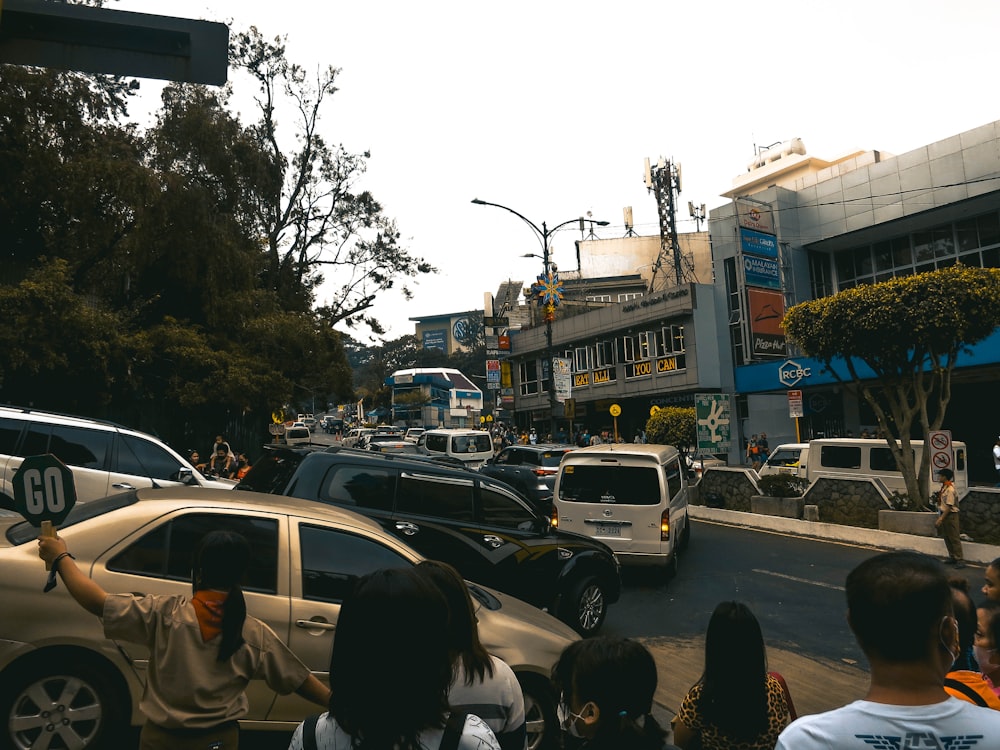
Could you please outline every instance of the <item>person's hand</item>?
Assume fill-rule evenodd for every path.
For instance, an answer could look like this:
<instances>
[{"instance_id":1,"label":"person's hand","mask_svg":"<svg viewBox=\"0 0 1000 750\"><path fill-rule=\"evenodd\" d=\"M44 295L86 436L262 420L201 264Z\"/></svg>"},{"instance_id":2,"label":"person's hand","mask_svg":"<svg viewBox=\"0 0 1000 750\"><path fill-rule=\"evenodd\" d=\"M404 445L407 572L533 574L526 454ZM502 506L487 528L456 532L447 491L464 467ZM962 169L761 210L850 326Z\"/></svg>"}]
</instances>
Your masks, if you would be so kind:
<instances>
[{"instance_id":1,"label":"person's hand","mask_svg":"<svg viewBox=\"0 0 1000 750\"><path fill-rule=\"evenodd\" d=\"M39 555L45 562L50 563L59 555L68 551L66 542L58 535L54 537L45 537L43 536L38 538L39 550Z\"/></svg>"}]
</instances>

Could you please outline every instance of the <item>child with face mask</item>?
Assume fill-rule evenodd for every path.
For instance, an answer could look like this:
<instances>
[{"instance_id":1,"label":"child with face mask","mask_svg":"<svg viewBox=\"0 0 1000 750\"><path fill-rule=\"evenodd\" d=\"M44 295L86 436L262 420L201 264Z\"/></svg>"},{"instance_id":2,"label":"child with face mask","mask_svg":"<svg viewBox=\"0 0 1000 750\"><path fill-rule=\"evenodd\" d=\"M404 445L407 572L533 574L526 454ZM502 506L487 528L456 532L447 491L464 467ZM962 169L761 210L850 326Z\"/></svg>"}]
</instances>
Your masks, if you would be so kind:
<instances>
[{"instance_id":1,"label":"child with face mask","mask_svg":"<svg viewBox=\"0 0 1000 750\"><path fill-rule=\"evenodd\" d=\"M994 693L1000 696L1000 651L997 646L1000 642L1000 602L989 600L979 605L977 609L977 624L974 643L974 654L983 675L989 683Z\"/></svg>"},{"instance_id":2,"label":"child with face mask","mask_svg":"<svg viewBox=\"0 0 1000 750\"><path fill-rule=\"evenodd\" d=\"M583 739L583 743L573 747L590 750L678 750L675 746L665 743L666 732L651 714L653 696L657 685L657 670L652 655L642 644L629 639L604 636L574 642L564 650L553 670L552 679L555 692L559 696L558 715L561 726L570 736Z\"/></svg>"}]
</instances>

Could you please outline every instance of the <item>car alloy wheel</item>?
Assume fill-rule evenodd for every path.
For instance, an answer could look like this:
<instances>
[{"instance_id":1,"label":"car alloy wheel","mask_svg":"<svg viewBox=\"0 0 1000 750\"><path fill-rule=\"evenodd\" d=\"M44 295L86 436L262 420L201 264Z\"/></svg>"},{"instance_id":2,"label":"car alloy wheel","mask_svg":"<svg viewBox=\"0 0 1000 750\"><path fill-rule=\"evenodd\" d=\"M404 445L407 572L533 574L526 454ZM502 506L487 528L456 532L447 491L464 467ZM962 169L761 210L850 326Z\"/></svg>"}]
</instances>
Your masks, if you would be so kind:
<instances>
[{"instance_id":1,"label":"car alloy wheel","mask_svg":"<svg viewBox=\"0 0 1000 750\"><path fill-rule=\"evenodd\" d=\"M582 636L586 637L595 634L600 628L604 621L607 611L607 597L597 577L589 576L581 579L572 590L567 602L567 607L565 611L567 616L564 620Z\"/></svg>"},{"instance_id":2,"label":"car alloy wheel","mask_svg":"<svg viewBox=\"0 0 1000 750\"><path fill-rule=\"evenodd\" d=\"M554 700L550 686L544 678L536 673L518 675L524 701L525 721L527 750L544 750L555 746L558 735L558 722Z\"/></svg>"}]
</instances>

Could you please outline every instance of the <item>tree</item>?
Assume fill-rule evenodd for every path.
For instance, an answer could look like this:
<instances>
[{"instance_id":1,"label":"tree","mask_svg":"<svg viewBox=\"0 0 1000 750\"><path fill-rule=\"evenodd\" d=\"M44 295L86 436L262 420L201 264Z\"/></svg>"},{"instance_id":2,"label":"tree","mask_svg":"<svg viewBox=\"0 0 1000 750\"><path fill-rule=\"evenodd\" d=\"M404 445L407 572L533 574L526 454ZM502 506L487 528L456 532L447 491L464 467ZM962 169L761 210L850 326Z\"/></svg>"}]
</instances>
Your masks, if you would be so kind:
<instances>
[{"instance_id":1,"label":"tree","mask_svg":"<svg viewBox=\"0 0 1000 750\"><path fill-rule=\"evenodd\" d=\"M302 68L287 61L283 39L268 41L254 28L233 37L229 53L233 64L247 70L259 87L258 103L260 119L250 129L268 160L255 219L266 249L265 281L288 309L309 310L316 287L329 275L333 284L332 298L323 311L326 318L352 326L363 322L379 335L385 331L368 312L378 295L394 287L397 281L437 270L400 246L400 233L370 192L356 189L370 153L354 154L330 145L320 132L320 115L326 100L335 93L338 70L331 67L319 73L311 84ZM289 99L297 116L296 151L287 153L280 144L276 112L283 96ZM399 289L406 299L412 296L405 284Z\"/></svg>"},{"instance_id":2,"label":"tree","mask_svg":"<svg viewBox=\"0 0 1000 750\"><path fill-rule=\"evenodd\" d=\"M845 290L835 295L799 304L787 311L784 321L785 332L809 356L817 358L851 392L862 397L872 408L906 482L908 495L920 506L929 495L927 472L917 476L910 441L916 427L922 437L942 426L951 395L952 373L959 353L990 335L1000 324L1000 270L957 266ZM928 466L929 444L924 438L922 465ZM833 365L843 359L847 378ZM871 368L873 378L861 368Z\"/></svg>"},{"instance_id":3,"label":"tree","mask_svg":"<svg viewBox=\"0 0 1000 750\"><path fill-rule=\"evenodd\" d=\"M682 454L686 454L688 448L696 443L696 410L692 407L662 407L647 419L646 430L647 443L671 445L675 446Z\"/></svg>"}]
</instances>

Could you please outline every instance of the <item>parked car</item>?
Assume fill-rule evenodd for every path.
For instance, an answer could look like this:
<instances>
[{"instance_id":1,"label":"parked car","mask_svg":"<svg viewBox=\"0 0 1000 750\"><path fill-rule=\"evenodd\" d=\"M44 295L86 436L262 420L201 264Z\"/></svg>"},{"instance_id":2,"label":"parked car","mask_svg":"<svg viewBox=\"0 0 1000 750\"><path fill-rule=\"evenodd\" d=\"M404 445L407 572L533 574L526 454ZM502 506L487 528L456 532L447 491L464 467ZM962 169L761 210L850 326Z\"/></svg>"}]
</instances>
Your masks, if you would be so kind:
<instances>
[{"instance_id":1,"label":"parked car","mask_svg":"<svg viewBox=\"0 0 1000 750\"><path fill-rule=\"evenodd\" d=\"M227 528L245 535L255 551L244 587L248 611L266 622L321 680L325 681L341 601L358 577L378 568L414 565L423 558L415 550L362 515L330 505L255 493L177 487L166 490L139 490L77 505L59 529L82 568L107 591L191 595L191 551L207 531ZM139 702L144 685L149 650L140 645L105 639L100 620L83 612L63 587L43 594L44 566L37 555L37 529L10 512L0 517L0 566L4 571L4 600L18 603L0 622L0 746L23 750L33 747L128 747L122 736L127 726L140 724ZM511 665L524 693L530 747L537 748L558 736L558 723L548 679L552 664L576 635L572 630L538 609L471 582L483 645ZM296 695L278 696L261 679L253 679L248 687L249 713L243 722L255 729L291 730L316 707Z\"/></svg>"},{"instance_id":2,"label":"parked car","mask_svg":"<svg viewBox=\"0 0 1000 750\"><path fill-rule=\"evenodd\" d=\"M375 452L399 454L414 456L420 456L422 455L415 443L408 441L395 439L389 440L372 442L366 447L370 451Z\"/></svg>"},{"instance_id":3,"label":"parked car","mask_svg":"<svg viewBox=\"0 0 1000 750\"><path fill-rule=\"evenodd\" d=\"M679 552L690 542L687 473L678 450L674 446L646 444L603 444L578 449L567 454L561 463L556 481L554 502L559 529L577 532L609 544L625 565L663 566L669 576L676 572Z\"/></svg>"},{"instance_id":4,"label":"parked car","mask_svg":"<svg viewBox=\"0 0 1000 750\"><path fill-rule=\"evenodd\" d=\"M273 492L348 507L366 515L425 556L450 562L467 578L498 589L551 612L585 636L597 632L605 620L608 606L619 599L621 586L618 560L605 543L552 528L549 521L509 486L473 471L434 460L332 447L322 452L271 450L261 457L242 481L239 488Z\"/></svg>"},{"instance_id":5,"label":"parked car","mask_svg":"<svg viewBox=\"0 0 1000 750\"><path fill-rule=\"evenodd\" d=\"M712 454L704 453L690 453L685 456L689 478L695 482L701 479L705 469L715 466L727 466L727 461Z\"/></svg>"},{"instance_id":6,"label":"parked car","mask_svg":"<svg viewBox=\"0 0 1000 750\"><path fill-rule=\"evenodd\" d=\"M480 469L481 473L503 481L512 486L532 501L537 509L545 515L551 515L553 489L560 461L565 454L574 449L571 445L539 444L537 445L515 445L504 448L494 458L487 460Z\"/></svg>"},{"instance_id":7,"label":"parked car","mask_svg":"<svg viewBox=\"0 0 1000 750\"><path fill-rule=\"evenodd\" d=\"M235 483L229 480L204 476L186 459L155 437L111 422L18 407L0 407L0 507L14 509L13 477L24 457L48 453L55 455L72 470L78 502L87 502L126 490L140 487L182 485L231 488Z\"/></svg>"}]
</instances>

